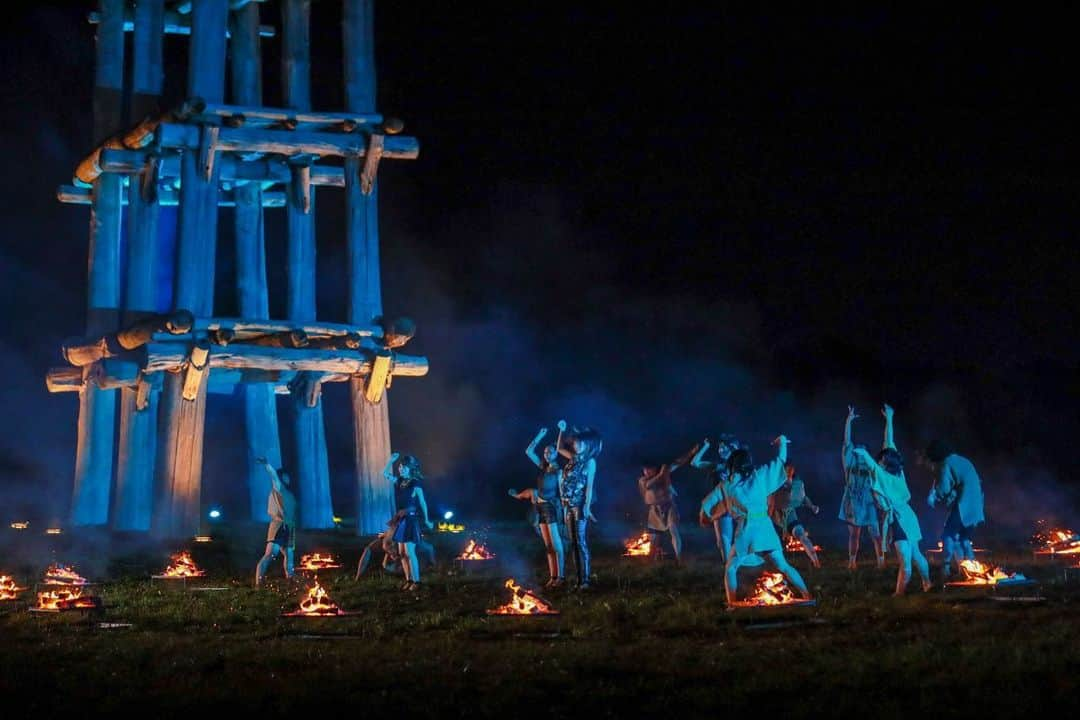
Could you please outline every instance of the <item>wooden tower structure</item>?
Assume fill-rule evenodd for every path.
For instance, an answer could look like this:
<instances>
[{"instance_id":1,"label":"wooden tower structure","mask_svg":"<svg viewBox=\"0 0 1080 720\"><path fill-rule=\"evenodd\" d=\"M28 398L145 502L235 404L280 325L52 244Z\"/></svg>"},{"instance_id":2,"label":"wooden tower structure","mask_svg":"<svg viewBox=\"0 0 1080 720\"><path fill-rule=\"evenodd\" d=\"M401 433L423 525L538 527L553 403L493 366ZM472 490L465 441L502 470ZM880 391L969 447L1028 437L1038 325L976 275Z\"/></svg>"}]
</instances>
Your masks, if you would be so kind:
<instances>
[{"instance_id":1,"label":"wooden tower structure","mask_svg":"<svg viewBox=\"0 0 1080 720\"><path fill-rule=\"evenodd\" d=\"M194 535L201 525L201 474L208 393L243 393L251 514L264 520L269 480L254 458L281 465L279 432L292 432L296 448L293 487L299 494L302 527L325 528L333 523L321 393L332 382L348 387L354 413L357 534L379 533L394 510L392 492L381 475L390 451L386 391L393 377L426 375L427 359L398 352L414 333L411 321L382 318L377 202L379 162L418 157L418 140L400 134L402 123L376 113L373 0L340 0L345 110L326 112L311 109L310 0L278 0L280 26L261 22L271 6L242 0L100 0L90 19L96 26L96 64L93 112L95 149L77 166L73 183L59 188L61 202L90 205L86 333L63 344L68 367L50 369L46 383L50 392L77 391L80 403L71 524L178 537ZM316 316L316 196L331 189L345 192L348 293L341 310L346 323L320 322ZM237 318L215 316L214 280L219 207L230 206L235 223ZM264 228L272 220L287 224L287 310L283 318L270 318ZM163 109L165 33L189 36L186 101ZM283 107L263 106L261 42L268 37L280 43ZM287 394L294 407L288 426L279 428L276 395Z\"/></svg>"}]
</instances>

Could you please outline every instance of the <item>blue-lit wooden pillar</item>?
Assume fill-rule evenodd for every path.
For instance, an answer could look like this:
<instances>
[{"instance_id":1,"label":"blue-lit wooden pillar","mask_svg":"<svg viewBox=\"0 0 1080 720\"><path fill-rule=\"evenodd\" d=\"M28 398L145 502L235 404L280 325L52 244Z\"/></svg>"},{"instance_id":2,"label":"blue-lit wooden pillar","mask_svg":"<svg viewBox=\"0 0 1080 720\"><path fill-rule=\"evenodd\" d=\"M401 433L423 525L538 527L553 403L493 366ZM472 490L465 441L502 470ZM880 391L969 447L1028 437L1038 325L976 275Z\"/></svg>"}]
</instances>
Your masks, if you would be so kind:
<instances>
[{"instance_id":1,"label":"blue-lit wooden pillar","mask_svg":"<svg viewBox=\"0 0 1080 720\"><path fill-rule=\"evenodd\" d=\"M138 391L132 387L119 390L121 413L117 463L116 488L112 524L115 529L125 531L148 531L151 526L159 390L148 388L141 408L138 403ZM128 253L125 279L124 324L159 311L156 275L159 265L159 247L158 228L160 206L157 197L157 185L154 168L150 167L130 178L128 189ZM135 7L133 40L131 122L136 123L157 112L163 83L164 0L140 0Z\"/></svg>"},{"instance_id":2,"label":"blue-lit wooden pillar","mask_svg":"<svg viewBox=\"0 0 1080 720\"><path fill-rule=\"evenodd\" d=\"M72 523L79 526L105 525L109 519L115 428L116 393L99 389L91 382L85 382L89 368L85 369L80 399L74 485L70 515ZM89 232L87 337L97 337L117 329L120 301L120 261L122 176L105 172L94 181ZM124 70L124 0L99 0L100 21L97 26L95 87L93 101L94 143L100 143L121 129Z\"/></svg>"},{"instance_id":3,"label":"blue-lit wooden pillar","mask_svg":"<svg viewBox=\"0 0 1080 720\"><path fill-rule=\"evenodd\" d=\"M382 531L394 510L392 489L381 475L390 453L388 402L385 392L378 404L366 400L363 380L354 378L350 383L354 421L357 534L372 535ZM359 183L363 158L346 158L345 163L346 224L348 252L349 298L348 319L351 324L368 325L374 317L382 314L377 203L377 182L370 194L364 194ZM375 113L376 83L374 49L374 0L344 0L343 27L345 93L346 109L352 112Z\"/></svg>"},{"instance_id":4,"label":"blue-lit wooden pillar","mask_svg":"<svg viewBox=\"0 0 1080 720\"><path fill-rule=\"evenodd\" d=\"M295 391L291 395L292 423L296 452L295 476L299 492L299 519L302 527L316 529L334 527L321 390L316 385L313 391L307 391L320 380L318 373L301 373L294 382ZM316 321L316 293L315 188L310 182L310 158L298 158L292 164L289 200L286 208L288 232L287 273L287 318L292 321ZM298 111L311 110L310 75L310 0L283 0L282 81L285 106Z\"/></svg>"},{"instance_id":5,"label":"blue-lit wooden pillar","mask_svg":"<svg viewBox=\"0 0 1080 720\"><path fill-rule=\"evenodd\" d=\"M157 468L158 495L153 530L162 537L193 536L200 528L201 478L207 381L201 383L195 399L187 400L182 397L184 375L170 373L165 381L161 399L161 422ZM212 161L208 175L198 152L183 152L181 163L180 207L174 303L176 307L189 310L197 317L210 317L213 313L213 299L218 206L219 163ZM227 0L199 0L193 3L187 90L188 97L199 97L210 103L221 103L224 99L225 36L229 5ZM212 146L212 130L201 130L203 141Z\"/></svg>"},{"instance_id":6,"label":"blue-lit wooden pillar","mask_svg":"<svg viewBox=\"0 0 1080 720\"><path fill-rule=\"evenodd\" d=\"M236 262L238 304L241 317L252 319L269 319L269 310L262 191L260 182L246 182L234 187L235 212ZM282 466L275 392L272 384L252 383L240 385L244 407L247 453L246 473L251 519L267 521L267 500L270 489L270 479L264 467L254 461L261 456L276 467ZM235 104L253 107L262 106L261 55L259 33L259 3L250 3L232 13L230 43L232 99Z\"/></svg>"}]
</instances>

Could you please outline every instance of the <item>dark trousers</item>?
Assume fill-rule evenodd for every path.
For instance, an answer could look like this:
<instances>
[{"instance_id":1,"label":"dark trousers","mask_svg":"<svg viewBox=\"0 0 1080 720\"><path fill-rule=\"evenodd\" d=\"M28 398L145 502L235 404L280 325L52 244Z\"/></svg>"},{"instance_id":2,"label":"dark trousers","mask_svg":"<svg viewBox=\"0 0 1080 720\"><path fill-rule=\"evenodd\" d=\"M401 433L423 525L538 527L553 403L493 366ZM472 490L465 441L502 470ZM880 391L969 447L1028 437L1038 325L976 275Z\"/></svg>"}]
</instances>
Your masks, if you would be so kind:
<instances>
[{"instance_id":1,"label":"dark trousers","mask_svg":"<svg viewBox=\"0 0 1080 720\"><path fill-rule=\"evenodd\" d=\"M567 530L568 538L572 546L578 582L580 584L588 583L590 576L590 555L586 537L587 521L584 508L571 506L567 508L564 518Z\"/></svg>"}]
</instances>

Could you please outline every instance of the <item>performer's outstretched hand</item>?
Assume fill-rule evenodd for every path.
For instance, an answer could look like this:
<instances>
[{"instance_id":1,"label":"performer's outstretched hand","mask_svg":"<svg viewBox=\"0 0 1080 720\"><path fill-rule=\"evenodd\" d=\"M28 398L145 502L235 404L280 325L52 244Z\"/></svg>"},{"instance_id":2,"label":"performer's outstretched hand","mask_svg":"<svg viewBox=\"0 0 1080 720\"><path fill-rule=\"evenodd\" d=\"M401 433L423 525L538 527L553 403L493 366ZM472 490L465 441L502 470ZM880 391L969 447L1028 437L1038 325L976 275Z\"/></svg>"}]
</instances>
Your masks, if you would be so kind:
<instances>
[{"instance_id":1,"label":"performer's outstretched hand","mask_svg":"<svg viewBox=\"0 0 1080 720\"><path fill-rule=\"evenodd\" d=\"M560 432L564 432L567 428L567 424L565 420L559 420L557 424L557 427Z\"/></svg>"},{"instance_id":2,"label":"performer's outstretched hand","mask_svg":"<svg viewBox=\"0 0 1080 720\"><path fill-rule=\"evenodd\" d=\"M856 412L854 406L848 406L848 412L847 419L849 422L859 417Z\"/></svg>"},{"instance_id":3,"label":"performer's outstretched hand","mask_svg":"<svg viewBox=\"0 0 1080 720\"><path fill-rule=\"evenodd\" d=\"M883 416L887 419L891 418L894 414L894 409L887 403L883 405L882 412Z\"/></svg>"},{"instance_id":4,"label":"performer's outstretched hand","mask_svg":"<svg viewBox=\"0 0 1080 720\"><path fill-rule=\"evenodd\" d=\"M773 440L771 444L779 446L785 446L790 444L790 440L785 436L781 434Z\"/></svg>"}]
</instances>

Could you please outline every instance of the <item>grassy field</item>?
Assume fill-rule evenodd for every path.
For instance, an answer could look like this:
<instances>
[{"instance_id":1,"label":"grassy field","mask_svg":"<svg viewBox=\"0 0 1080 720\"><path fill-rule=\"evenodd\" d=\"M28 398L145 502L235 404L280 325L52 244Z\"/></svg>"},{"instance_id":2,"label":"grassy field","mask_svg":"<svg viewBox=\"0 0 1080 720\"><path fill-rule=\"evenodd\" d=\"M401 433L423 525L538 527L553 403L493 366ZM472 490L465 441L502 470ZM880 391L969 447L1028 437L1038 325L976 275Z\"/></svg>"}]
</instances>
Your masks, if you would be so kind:
<instances>
[{"instance_id":1,"label":"grassy field","mask_svg":"<svg viewBox=\"0 0 1080 720\"><path fill-rule=\"evenodd\" d=\"M854 713L888 718L915 712L965 717L1029 716L1034 712L1072 706L1080 687L1080 584L1067 583L1060 565L1036 562L1020 547L995 551L994 560L1041 582L1020 594L1046 598L1040 602L996 602L986 590L943 589L892 599L895 564L879 572L870 564L853 573L843 568L841 553L825 551L825 568L810 571L803 556L791 556L818 597L816 608L725 611L719 561L702 543L683 567L621 557L615 543L596 543L596 588L588 594L561 590L547 596L562 614L543 618L488 617L484 611L509 599L502 582L511 574L528 587L542 583L540 549L534 538L516 531L488 536L501 565L483 573L460 573L451 558L466 536L439 535L440 567L427 573L422 593L402 593L399 579L374 572L356 582L352 576L359 553L356 540L340 534L308 539L314 545L339 552L347 567L319 577L335 602L357 615L331 619L285 619L280 613L295 609L307 582L274 576L265 589L251 588L252 541L233 537L193 548L196 559L211 575L185 589L148 579L163 567L161 551L96 552L106 610L99 616L31 614L17 602L0 608L0 707L8 718L150 711L156 717L202 717L209 712L271 715L358 712L367 716L403 713L405 717L545 717L711 716L728 711L782 713L784 718ZM224 591L193 591L197 585L227 587ZM63 558L75 562L75 547Z\"/></svg>"}]
</instances>

